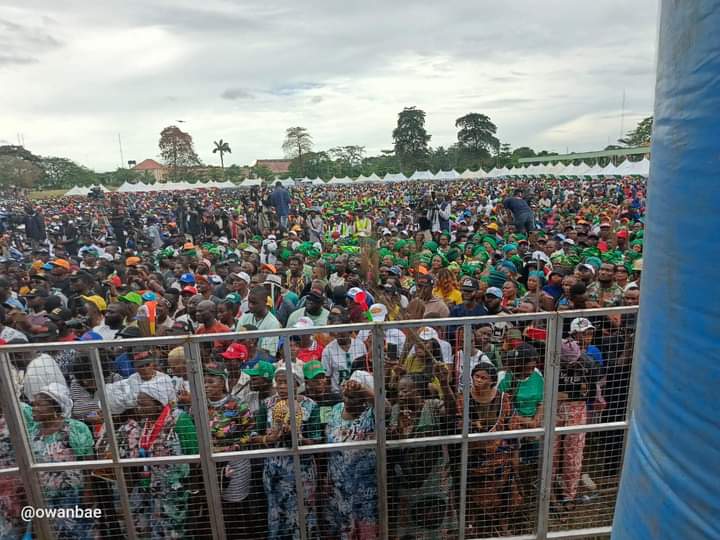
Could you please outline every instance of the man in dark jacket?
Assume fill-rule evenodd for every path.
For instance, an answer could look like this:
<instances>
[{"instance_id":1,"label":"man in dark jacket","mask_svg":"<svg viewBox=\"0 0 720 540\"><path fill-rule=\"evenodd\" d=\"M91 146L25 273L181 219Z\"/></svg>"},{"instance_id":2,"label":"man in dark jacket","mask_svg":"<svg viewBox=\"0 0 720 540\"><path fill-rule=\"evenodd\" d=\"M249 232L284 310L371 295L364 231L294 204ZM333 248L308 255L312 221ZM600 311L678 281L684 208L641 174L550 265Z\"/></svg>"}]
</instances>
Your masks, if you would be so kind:
<instances>
[{"instance_id":1,"label":"man in dark jacket","mask_svg":"<svg viewBox=\"0 0 720 540\"><path fill-rule=\"evenodd\" d=\"M280 220L280 225L283 230L287 229L290 200L290 195L287 189L285 189L280 181L275 184L275 188L270 197L271 203L275 208Z\"/></svg>"},{"instance_id":2,"label":"man in dark jacket","mask_svg":"<svg viewBox=\"0 0 720 540\"><path fill-rule=\"evenodd\" d=\"M25 209L26 213L25 222L25 230L26 236L34 249L41 243L45 241L47 237L46 233L44 217L31 206L29 204Z\"/></svg>"}]
</instances>

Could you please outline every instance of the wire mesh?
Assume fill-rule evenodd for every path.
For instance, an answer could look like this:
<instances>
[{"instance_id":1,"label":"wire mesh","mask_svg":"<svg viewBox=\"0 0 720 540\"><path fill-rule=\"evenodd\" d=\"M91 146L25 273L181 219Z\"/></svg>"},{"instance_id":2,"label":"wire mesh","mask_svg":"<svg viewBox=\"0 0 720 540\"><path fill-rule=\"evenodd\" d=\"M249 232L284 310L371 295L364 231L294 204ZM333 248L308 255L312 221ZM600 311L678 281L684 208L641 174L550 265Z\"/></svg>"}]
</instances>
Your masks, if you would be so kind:
<instances>
[{"instance_id":1,"label":"wire mesh","mask_svg":"<svg viewBox=\"0 0 720 540\"><path fill-rule=\"evenodd\" d=\"M366 326L366 330L332 327L344 321L331 318L329 328L280 332L277 358L268 357L255 334L117 342L8 353L12 395L24 433L14 434L0 422L1 527L19 536L28 530L40 537L39 521L18 519L17 509L25 502L50 508L90 508L100 510L100 517L49 519L50 536L80 538L412 538L491 538L501 536L532 537L550 532L589 530L610 526L620 472L630 390L636 311L593 312L581 323L582 314L536 314L460 320L432 320ZM14 470L14 440L27 440L33 464L27 475ZM26 497L23 480L41 488Z\"/></svg>"}]
</instances>

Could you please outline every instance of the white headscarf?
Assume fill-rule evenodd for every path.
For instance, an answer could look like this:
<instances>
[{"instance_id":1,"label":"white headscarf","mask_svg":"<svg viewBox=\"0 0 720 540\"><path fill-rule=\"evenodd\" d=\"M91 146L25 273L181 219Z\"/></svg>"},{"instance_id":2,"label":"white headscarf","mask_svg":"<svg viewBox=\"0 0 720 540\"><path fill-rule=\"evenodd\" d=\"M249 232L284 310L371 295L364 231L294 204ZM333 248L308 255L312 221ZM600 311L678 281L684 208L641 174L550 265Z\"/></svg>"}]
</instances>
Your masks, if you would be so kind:
<instances>
[{"instance_id":1,"label":"white headscarf","mask_svg":"<svg viewBox=\"0 0 720 540\"><path fill-rule=\"evenodd\" d=\"M374 382L373 375L366 371L362 370L357 370L352 373L349 379L356 382L365 387L371 390L374 390Z\"/></svg>"},{"instance_id":2,"label":"white headscarf","mask_svg":"<svg viewBox=\"0 0 720 540\"><path fill-rule=\"evenodd\" d=\"M41 353L29 363L25 371L25 376L23 380L23 393L28 401L32 401L35 395L43 388L53 383L67 387L66 381L56 361L49 354Z\"/></svg>"},{"instance_id":3,"label":"white headscarf","mask_svg":"<svg viewBox=\"0 0 720 540\"><path fill-rule=\"evenodd\" d=\"M151 397L162 404L163 406L175 401L177 398L175 389L170 378L168 377L156 377L151 380L142 382L139 388L139 393L143 393Z\"/></svg>"},{"instance_id":4,"label":"white headscarf","mask_svg":"<svg viewBox=\"0 0 720 540\"><path fill-rule=\"evenodd\" d=\"M108 404L112 415L117 415L121 414L127 410L135 407L137 395L133 390L132 386L126 378L117 382L105 385Z\"/></svg>"},{"instance_id":5,"label":"white headscarf","mask_svg":"<svg viewBox=\"0 0 720 540\"><path fill-rule=\"evenodd\" d=\"M70 418L73 406L73 402L68 389L66 385L53 382L40 389L36 394L42 394L47 396L57 403L60 407L64 418Z\"/></svg>"}]
</instances>

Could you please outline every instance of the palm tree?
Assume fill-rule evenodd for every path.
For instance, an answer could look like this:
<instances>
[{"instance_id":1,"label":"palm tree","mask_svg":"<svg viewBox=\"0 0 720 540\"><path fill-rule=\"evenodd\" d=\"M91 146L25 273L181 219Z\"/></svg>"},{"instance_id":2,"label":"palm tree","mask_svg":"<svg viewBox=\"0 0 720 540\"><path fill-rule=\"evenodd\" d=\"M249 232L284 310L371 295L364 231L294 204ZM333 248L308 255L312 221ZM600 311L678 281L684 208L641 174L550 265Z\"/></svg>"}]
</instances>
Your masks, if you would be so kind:
<instances>
[{"instance_id":1,"label":"palm tree","mask_svg":"<svg viewBox=\"0 0 720 540\"><path fill-rule=\"evenodd\" d=\"M232 153L228 143L221 139L218 141L214 141L214 146L213 153L220 153L221 166L223 174L224 179L224 166L223 153Z\"/></svg>"}]
</instances>

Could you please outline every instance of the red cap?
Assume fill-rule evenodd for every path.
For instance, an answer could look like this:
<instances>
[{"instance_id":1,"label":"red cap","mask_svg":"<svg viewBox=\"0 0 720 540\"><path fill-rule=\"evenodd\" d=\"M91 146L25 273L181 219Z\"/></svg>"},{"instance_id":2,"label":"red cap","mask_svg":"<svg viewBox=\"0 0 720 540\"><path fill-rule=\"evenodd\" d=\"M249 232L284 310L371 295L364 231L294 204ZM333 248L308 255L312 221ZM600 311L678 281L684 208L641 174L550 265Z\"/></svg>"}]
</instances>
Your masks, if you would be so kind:
<instances>
[{"instance_id":1,"label":"red cap","mask_svg":"<svg viewBox=\"0 0 720 540\"><path fill-rule=\"evenodd\" d=\"M187 286L183 288L181 292L184 293L196 295L198 292L196 288L191 286Z\"/></svg>"},{"instance_id":2,"label":"red cap","mask_svg":"<svg viewBox=\"0 0 720 540\"><path fill-rule=\"evenodd\" d=\"M245 345L240 343L232 343L225 352L219 354L226 359L237 360L247 360L249 355L249 351Z\"/></svg>"},{"instance_id":3,"label":"red cap","mask_svg":"<svg viewBox=\"0 0 720 540\"><path fill-rule=\"evenodd\" d=\"M629 237L629 233L627 230L623 229L623 230L618 231L616 235L619 238L623 238L627 239Z\"/></svg>"},{"instance_id":4,"label":"red cap","mask_svg":"<svg viewBox=\"0 0 720 540\"><path fill-rule=\"evenodd\" d=\"M120 287L122 284L121 278L117 275L112 275L114 276L110 277L110 282L116 287Z\"/></svg>"}]
</instances>

